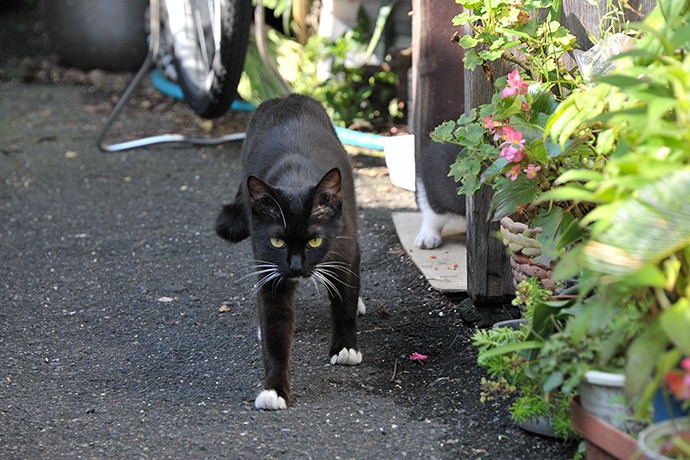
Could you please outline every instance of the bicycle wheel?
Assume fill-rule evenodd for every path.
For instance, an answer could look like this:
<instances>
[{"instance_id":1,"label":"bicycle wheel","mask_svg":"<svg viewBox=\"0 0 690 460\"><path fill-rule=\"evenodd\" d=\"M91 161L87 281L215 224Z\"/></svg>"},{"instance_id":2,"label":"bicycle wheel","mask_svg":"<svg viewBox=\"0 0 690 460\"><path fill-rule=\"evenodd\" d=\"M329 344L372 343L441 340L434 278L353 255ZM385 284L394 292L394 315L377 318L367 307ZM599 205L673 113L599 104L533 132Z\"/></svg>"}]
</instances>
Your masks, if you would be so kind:
<instances>
[{"instance_id":1,"label":"bicycle wheel","mask_svg":"<svg viewBox=\"0 0 690 460\"><path fill-rule=\"evenodd\" d=\"M195 113L204 118L215 118L227 112L235 96L244 64L252 13L251 0L163 0L162 5L164 21L168 38L171 42L175 67L179 84L185 96L185 101Z\"/></svg>"}]
</instances>

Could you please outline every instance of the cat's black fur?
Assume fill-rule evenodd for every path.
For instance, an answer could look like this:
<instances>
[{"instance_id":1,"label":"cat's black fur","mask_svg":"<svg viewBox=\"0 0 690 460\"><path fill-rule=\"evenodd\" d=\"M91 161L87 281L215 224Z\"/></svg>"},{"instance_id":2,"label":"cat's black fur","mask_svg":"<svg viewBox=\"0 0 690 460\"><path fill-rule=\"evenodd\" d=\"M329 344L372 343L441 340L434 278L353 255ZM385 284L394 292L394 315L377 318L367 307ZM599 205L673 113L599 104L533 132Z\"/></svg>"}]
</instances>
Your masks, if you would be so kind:
<instances>
[{"instance_id":1,"label":"cat's black fur","mask_svg":"<svg viewBox=\"0 0 690 460\"><path fill-rule=\"evenodd\" d=\"M459 147L453 144L428 141L421 149L416 164L416 197L418 206L422 214L422 226L415 240L415 245L422 249L434 249L442 244L442 235L443 227L455 216L466 216L466 200L464 196L456 194L459 185L449 173L451 165L455 162Z\"/></svg>"},{"instance_id":2,"label":"cat's black fur","mask_svg":"<svg viewBox=\"0 0 690 460\"><path fill-rule=\"evenodd\" d=\"M217 218L216 233L233 243L251 236L258 283L258 303L265 374L264 391L257 397L256 407L266 409L283 409L291 397L289 367L295 319L294 294L297 280L312 276L324 284L329 295L333 328L330 355L332 364L357 364L361 359L356 334L359 291L359 274L360 254L356 234L356 210L354 184L350 162L322 105L307 96L292 95L263 102L256 110L249 124L243 148L243 176L234 203L225 205ZM283 241L284 247L275 247L271 239ZM319 238L323 239L320 245L313 247Z\"/></svg>"}]
</instances>

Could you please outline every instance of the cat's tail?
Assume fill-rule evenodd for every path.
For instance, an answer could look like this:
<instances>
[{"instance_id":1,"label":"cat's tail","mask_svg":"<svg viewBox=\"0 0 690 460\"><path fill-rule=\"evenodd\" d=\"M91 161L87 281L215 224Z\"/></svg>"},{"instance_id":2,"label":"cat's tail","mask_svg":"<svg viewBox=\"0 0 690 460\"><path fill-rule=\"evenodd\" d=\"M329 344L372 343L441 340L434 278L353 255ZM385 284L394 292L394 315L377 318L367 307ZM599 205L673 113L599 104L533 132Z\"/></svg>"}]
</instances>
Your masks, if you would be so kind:
<instances>
[{"instance_id":1,"label":"cat's tail","mask_svg":"<svg viewBox=\"0 0 690 460\"><path fill-rule=\"evenodd\" d=\"M217 217L215 226L216 234L222 238L232 242L239 242L249 236L249 230L248 217L239 193L234 203L224 205Z\"/></svg>"}]
</instances>

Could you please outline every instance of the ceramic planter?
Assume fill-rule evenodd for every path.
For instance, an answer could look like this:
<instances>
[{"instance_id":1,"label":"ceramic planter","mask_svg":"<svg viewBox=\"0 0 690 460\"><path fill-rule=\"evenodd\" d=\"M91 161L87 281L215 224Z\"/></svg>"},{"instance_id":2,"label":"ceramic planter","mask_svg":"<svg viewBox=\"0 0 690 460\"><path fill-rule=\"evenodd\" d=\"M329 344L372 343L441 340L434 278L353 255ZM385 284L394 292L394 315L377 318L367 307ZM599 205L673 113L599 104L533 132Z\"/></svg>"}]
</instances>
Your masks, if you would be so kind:
<instances>
[{"instance_id":1,"label":"ceramic planter","mask_svg":"<svg viewBox=\"0 0 690 460\"><path fill-rule=\"evenodd\" d=\"M646 425L634 419L634 409L626 402L624 394L625 375L599 371L588 371L579 387L580 401L584 409L594 416L629 434L639 433Z\"/></svg>"},{"instance_id":2,"label":"ceramic planter","mask_svg":"<svg viewBox=\"0 0 690 460\"><path fill-rule=\"evenodd\" d=\"M646 457L651 460L672 460L674 458L661 454L661 447L669 436L680 431L690 431L690 419L683 417L669 420L651 425L640 432L638 440L639 449L643 452Z\"/></svg>"}]
</instances>

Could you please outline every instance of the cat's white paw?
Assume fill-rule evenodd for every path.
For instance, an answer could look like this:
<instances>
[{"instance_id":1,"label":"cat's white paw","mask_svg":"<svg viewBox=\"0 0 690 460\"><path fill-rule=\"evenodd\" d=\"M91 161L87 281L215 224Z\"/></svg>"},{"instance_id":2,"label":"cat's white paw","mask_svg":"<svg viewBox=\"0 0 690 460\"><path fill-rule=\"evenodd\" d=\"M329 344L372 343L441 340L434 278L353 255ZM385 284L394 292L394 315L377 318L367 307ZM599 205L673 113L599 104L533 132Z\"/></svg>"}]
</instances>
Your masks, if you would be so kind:
<instances>
[{"instance_id":1,"label":"cat's white paw","mask_svg":"<svg viewBox=\"0 0 690 460\"><path fill-rule=\"evenodd\" d=\"M344 347L337 355L333 355L330 360L332 365L338 364L345 365L355 365L361 363L362 359L362 352L358 351L353 348L348 349Z\"/></svg>"},{"instance_id":2,"label":"cat's white paw","mask_svg":"<svg viewBox=\"0 0 690 460\"><path fill-rule=\"evenodd\" d=\"M279 396L275 390L264 390L255 398L255 406L257 409L270 410L282 410L287 408L287 404L284 398Z\"/></svg>"},{"instance_id":3,"label":"cat's white paw","mask_svg":"<svg viewBox=\"0 0 690 460\"><path fill-rule=\"evenodd\" d=\"M365 315L366 311L366 306L363 301L361 297L359 297L358 300L358 314L361 316Z\"/></svg>"},{"instance_id":4,"label":"cat's white paw","mask_svg":"<svg viewBox=\"0 0 690 460\"><path fill-rule=\"evenodd\" d=\"M434 249L442 245L442 238L441 234L437 232L432 232L423 230L418 233L415 239L414 244L417 248L424 249Z\"/></svg>"}]
</instances>

